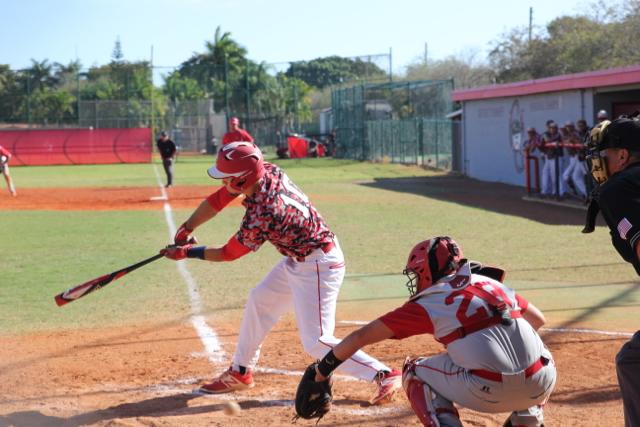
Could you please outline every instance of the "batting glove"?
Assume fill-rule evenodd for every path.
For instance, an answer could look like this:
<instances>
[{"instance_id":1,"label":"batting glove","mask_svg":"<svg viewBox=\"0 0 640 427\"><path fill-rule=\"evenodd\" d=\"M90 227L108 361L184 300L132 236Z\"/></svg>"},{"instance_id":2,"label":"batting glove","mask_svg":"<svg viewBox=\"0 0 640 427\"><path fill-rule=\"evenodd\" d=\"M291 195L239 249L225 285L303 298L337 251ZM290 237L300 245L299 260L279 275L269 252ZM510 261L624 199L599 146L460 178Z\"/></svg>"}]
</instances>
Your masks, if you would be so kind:
<instances>
[{"instance_id":1,"label":"batting glove","mask_svg":"<svg viewBox=\"0 0 640 427\"><path fill-rule=\"evenodd\" d=\"M189 244L196 244L198 243L197 239L190 234L195 230L189 229L186 225L186 221L178 229L175 235L174 240L174 244L178 246L183 246Z\"/></svg>"},{"instance_id":2,"label":"batting glove","mask_svg":"<svg viewBox=\"0 0 640 427\"><path fill-rule=\"evenodd\" d=\"M168 258L175 260L182 260L188 257L188 251L194 246L190 244L187 244L182 246L168 246L165 248L160 250L160 254L161 254Z\"/></svg>"}]
</instances>

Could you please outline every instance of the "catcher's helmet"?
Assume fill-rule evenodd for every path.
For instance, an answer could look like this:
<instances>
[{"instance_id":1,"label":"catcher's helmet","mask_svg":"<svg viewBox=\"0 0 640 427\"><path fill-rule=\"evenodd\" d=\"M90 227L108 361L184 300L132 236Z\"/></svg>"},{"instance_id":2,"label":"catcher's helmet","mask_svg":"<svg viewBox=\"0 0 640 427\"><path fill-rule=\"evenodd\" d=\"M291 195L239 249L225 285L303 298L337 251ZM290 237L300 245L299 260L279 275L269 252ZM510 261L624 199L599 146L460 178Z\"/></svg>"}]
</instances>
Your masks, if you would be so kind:
<instances>
[{"instance_id":1,"label":"catcher's helmet","mask_svg":"<svg viewBox=\"0 0 640 427\"><path fill-rule=\"evenodd\" d=\"M406 285L409 290L411 297L427 288L445 276L455 272L458 268L463 255L462 250L456 242L448 236L432 238L418 243L411 251L405 268L403 274L408 277L408 281Z\"/></svg>"},{"instance_id":2,"label":"catcher's helmet","mask_svg":"<svg viewBox=\"0 0 640 427\"><path fill-rule=\"evenodd\" d=\"M218 154L216 164L207 170L210 177L217 179L231 178L231 187L238 191L243 191L259 181L264 176L265 171L262 153L258 147L250 142L233 142L222 147Z\"/></svg>"}]
</instances>

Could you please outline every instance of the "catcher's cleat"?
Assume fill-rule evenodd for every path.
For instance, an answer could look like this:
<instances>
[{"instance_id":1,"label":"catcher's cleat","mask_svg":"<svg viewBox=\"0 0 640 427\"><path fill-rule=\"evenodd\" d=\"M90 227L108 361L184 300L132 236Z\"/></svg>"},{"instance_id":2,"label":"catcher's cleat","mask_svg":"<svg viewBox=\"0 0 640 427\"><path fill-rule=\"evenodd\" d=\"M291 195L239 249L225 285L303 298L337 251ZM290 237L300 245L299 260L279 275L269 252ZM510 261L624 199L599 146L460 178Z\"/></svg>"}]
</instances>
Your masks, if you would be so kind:
<instances>
[{"instance_id":1,"label":"catcher's cleat","mask_svg":"<svg viewBox=\"0 0 640 427\"><path fill-rule=\"evenodd\" d=\"M243 375L230 367L227 371L223 372L218 378L214 379L211 383L201 386L199 390L201 392L209 394L219 394L226 393L238 390L242 390L254 387L253 376L251 370L247 370L246 374Z\"/></svg>"},{"instance_id":2,"label":"catcher's cleat","mask_svg":"<svg viewBox=\"0 0 640 427\"><path fill-rule=\"evenodd\" d=\"M380 371L377 375L375 379L378 386L376 393L368 402L372 405L379 405L391 401L393 396L402 386L402 374L398 369L394 369L390 372L386 371Z\"/></svg>"}]
</instances>

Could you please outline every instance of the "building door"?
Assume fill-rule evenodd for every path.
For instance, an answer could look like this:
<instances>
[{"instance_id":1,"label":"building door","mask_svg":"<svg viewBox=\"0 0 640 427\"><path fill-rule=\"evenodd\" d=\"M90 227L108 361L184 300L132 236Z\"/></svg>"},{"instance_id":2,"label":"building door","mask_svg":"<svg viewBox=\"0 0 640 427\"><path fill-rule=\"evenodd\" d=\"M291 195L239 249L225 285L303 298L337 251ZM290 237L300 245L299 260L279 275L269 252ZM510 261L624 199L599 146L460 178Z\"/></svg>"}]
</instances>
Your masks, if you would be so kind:
<instances>
[{"instance_id":1,"label":"building door","mask_svg":"<svg viewBox=\"0 0 640 427\"><path fill-rule=\"evenodd\" d=\"M611 119L614 119L623 114L630 114L637 110L640 110L640 101L638 102L631 102L613 103Z\"/></svg>"}]
</instances>

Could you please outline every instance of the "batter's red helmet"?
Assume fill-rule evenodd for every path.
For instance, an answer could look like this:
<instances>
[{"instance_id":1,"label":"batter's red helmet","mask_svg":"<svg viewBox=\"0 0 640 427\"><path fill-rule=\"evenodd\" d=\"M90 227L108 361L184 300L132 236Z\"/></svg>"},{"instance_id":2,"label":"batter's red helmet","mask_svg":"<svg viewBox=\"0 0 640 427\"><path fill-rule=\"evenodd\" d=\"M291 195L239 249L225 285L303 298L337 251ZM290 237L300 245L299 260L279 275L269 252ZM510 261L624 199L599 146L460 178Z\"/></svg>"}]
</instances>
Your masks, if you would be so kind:
<instances>
[{"instance_id":1,"label":"batter's red helmet","mask_svg":"<svg viewBox=\"0 0 640 427\"><path fill-rule=\"evenodd\" d=\"M250 142L233 142L222 147L218 154L216 164L208 169L208 173L212 178L217 179L231 178L231 187L238 191L243 191L259 181L264 176L265 171L262 153L258 147Z\"/></svg>"},{"instance_id":2,"label":"batter's red helmet","mask_svg":"<svg viewBox=\"0 0 640 427\"><path fill-rule=\"evenodd\" d=\"M403 272L409 279L406 285L409 290L411 297L429 287L443 277L456 271L463 256L462 250L454 240L445 236L432 238L418 243L411 251L404 271Z\"/></svg>"}]
</instances>

